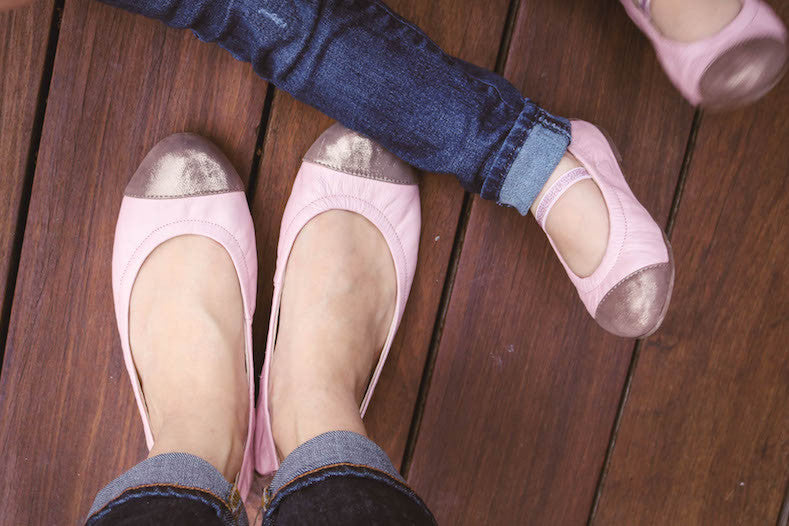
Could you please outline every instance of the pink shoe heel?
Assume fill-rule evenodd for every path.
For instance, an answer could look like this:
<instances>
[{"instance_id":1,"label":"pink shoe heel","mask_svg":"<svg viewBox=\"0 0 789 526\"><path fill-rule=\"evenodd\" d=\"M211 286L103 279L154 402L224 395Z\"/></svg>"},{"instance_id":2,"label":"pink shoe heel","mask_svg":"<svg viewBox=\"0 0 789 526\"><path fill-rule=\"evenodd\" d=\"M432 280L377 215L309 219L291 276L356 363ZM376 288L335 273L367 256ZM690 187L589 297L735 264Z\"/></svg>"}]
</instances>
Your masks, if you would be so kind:
<instances>
[{"instance_id":1,"label":"pink shoe heel","mask_svg":"<svg viewBox=\"0 0 789 526\"><path fill-rule=\"evenodd\" d=\"M670 246L661 229L634 196L626 182L617 161L618 154L603 132L590 123L572 119L572 141L568 149L584 167L568 171L548 189L538 206L535 217L545 231L545 222L552 207L571 186L582 180L591 179L599 186L609 212L609 236L606 251L600 264L590 276L581 279L569 268L546 231L549 240L588 311L601 327L614 334L625 337L644 338L655 332L662 323L669 305L674 279L674 264Z\"/></svg>"},{"instance_id":2,"label":"pink shoe heel","mask_svg":"<svg viewBox=\"0 0 789 526\"><path fill-rule=\"evenodd\" d=\"M779 82L787 68L788 49L786 27L771 8L762 0L743 0L741 11L734 20L717 34L702 40L690 43L677 42L664 37L651 21L650 0L621 0L629 16L652 42L662 66L676 87L690 103L714 110L738 107L752 102L762 97Z\"/></svg>"},{"instance_id":3,"label":"pink shoe heel","mask_svg":"<svg viewBox=\"0 0 789 526\"><path fill-rule=\"evenodd\" d=\"M145 400L130 348L128 319L131 294L138 272L149 255L164 242L182 235L198 235L208 237L220 244L230 256L236 270L243 298L246 330L245 344L246 370L249 386L249 425L242 465L236 484L242 498L246 498L252 480L253 466L254 394L251 325L256 299L257 265L254 228L247 204L243 183L228 160L217 147L202 137L191 134L175 134L161 141L149 152L126 187L115 232L113 255L113 290L115 310L124 359L142 420L147 445L150 450L154 443Z\"/></svg>"},{"instance_id":4,"label":"pink shoe heel","mask_svg":"<svg viewBox=\"0 0 789 526\"><path fill-rule=\"evenodd\" d=\"M271 313L266 352L260 383L257 416L256 445L256 469L263 476L270 474L278 469L279 461L273 438L268 403L269 377L272 357L276 343L279 310L285 271L288 259L298 234L309 221L324 212L331 210L346 210L362 215L378 228L390 249L395 267L397 283L396 309L386 341L360 407L360 414L364 416L379 378L406 305L416 266L421 223L419 192L415 175L411 168L371 140L336 123L322 134L306 154L284 212L280 234Z\"/></svg>"}]
</instances>

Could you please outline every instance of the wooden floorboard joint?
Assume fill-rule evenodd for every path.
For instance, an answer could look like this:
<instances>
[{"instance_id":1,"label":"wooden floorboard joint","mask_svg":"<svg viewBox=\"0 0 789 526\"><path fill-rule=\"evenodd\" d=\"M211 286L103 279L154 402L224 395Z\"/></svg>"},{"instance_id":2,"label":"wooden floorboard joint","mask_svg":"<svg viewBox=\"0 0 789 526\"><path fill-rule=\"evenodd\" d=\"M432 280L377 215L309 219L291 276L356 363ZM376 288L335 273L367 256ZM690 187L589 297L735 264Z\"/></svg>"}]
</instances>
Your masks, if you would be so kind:
<instances>
[{"instance_id":1,"label":"wooden floorboard joint","mask_svg":"<svg viewBox=\"0 0 789 526\"><path fill-rule=\"evenodd\" d=\"M407 479L421 425L422 419L444 326L445 321L459 264L466 232L471 215L474 199L473 195L466 192L464 197L444 285L438 311L431 338L428 354L421 381L400 470L403 477ZM503 75L521 0L510 0L504 28L494 71Z\"/></svg>"},{"instance_id":2,"label":"wooden floorboard joint","mask_svg":"<svg viewBox=\"0 0 789 526\"><path fill-rule=\"evenodd\" d=\"M44 119L52 76L57 45L59 39L60 27L65 0L56 0L48 37L43 72L39 86L36 107L25 170L20 203L17 219L7 278L7 283L0 313L0 375L2 370L17 277L34 178L39 146L42 134Z\"/></svg>"},{"instance_id":3,"label":"wooden floorboard joint","mask_svg":"<svg viewBox=\"0 0 789 526\"><path fill-rule=\"evenodd\" d=\"M609 470L610 464L612 458L621 421L630 392L633 379L640 355L643 340L637 340L634 347L625 382L615 418L599 478L597 483L593 503L589 515L587 526L592 526L605 483L606 476Z\"/></svg>"},{"instance_id":4,"label":"wooden floorboard joint","mask_svg":"<svg viewBox=\"0 0 789 526\"><path fill-rule=\"evenodd\" d=\"M466 231L471 214L474 199L472 195L466 192L464 198L449 262L447 274L442 293L429 347L428 354L420 385L401 465L400 472L407 481L409 471L419 432L435 364L447 313L458 268Z\"/></svg>"},{"instance_id":5,"label":"wooden floorboard joint","mask_svg":"<svg viewBox=\"0 0 789 526\"><path fill-rule=\"evenodd\" d=\"M265 140L267 133L273 105L274 96L277 88L272 84L268 83L263 107L260 122L257 129L257 137L253 154L247 188L247 200L251 203L257 188L259 170L259 166L265 150Z\"/></svg>"},{"instance_id":6,"label":"wooden floorboard joint","mask_svg":"<svg viewBox=\"0 0 789 526\"><path fill-rule=\"evenodd\" d=\"M776 524L776 526L789 526L789 480L787 480L785 495L783 502Z\"/></svg>"},{"instance_id":7,"label":"wooden floorboard joint","mask_svg":"<svg viewBox=\"0 0 789 526\"><path fill-rule=\"evenodd\" d=\"M631 360L614 422L599 479L596 488L595 495L586 526L592 526L604 486L606 476L609 470L623 413L627 402L636 368L642 347L643 340L638 340L634 345ZM683 192L691 165L697 137L703 114L700 109L696 109L691 126L671 206L664 230L668 238L670 238L681 203Z\"/></svg>"}]
</instances>

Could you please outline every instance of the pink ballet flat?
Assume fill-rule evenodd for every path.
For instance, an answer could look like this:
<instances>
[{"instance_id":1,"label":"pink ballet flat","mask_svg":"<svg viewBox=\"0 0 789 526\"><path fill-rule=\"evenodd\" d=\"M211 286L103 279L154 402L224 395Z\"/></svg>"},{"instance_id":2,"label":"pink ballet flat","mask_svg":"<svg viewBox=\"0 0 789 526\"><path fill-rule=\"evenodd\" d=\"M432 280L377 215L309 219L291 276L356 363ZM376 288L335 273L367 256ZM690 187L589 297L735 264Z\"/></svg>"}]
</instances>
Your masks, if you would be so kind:
<instances>
[{"instance_id":1,"label":"pink ballet flat","mask_svg":"<svg viewBox=\"0 0 789 526\"><path fill-rule=\"evenodd\" d=\"M386 341L361 404L360 414L364 416L379 378L403 313L413 280L417 258L421 221L419 193L416 176L411 168L371 140L336 123L322 134L305 155L282 219L266 353L261 377L258 404L256 439L256 469L262 475L268 475L278 469L279 461L273 438L268 403L269 376L272 357L275 349L281 296L287 262L297 236L306 224L321 213L331 210L345 210L362 215L378 228L389 247L395 267L397 283L396 309Z\"/></svg>"},{"instance_id":2,"label":"pink ballet flat","mask_svg":"<svg viewBox=\"0 0 789 526\"><path fill-rule=\"evenodd\" d=\"M625 337L645 338L655 332L662 323L669 305L674 279L674 265L670 246L661 229L635 197L624 179L614 147L603 133L592 124L578 120L571 120L572 141L568 149L583 166L569 171L558 179L547 191L539 204L535 217L542 228L552 207L574 183L591 178L599 187L609 211L609 235L607 249L600 264L590 276L581 279L569 268L546 231L549 240L588 311L601 327L614 334Z\"/></svg>"},{"instance_id":3,"label":"pink ballet flat","mask_svg":"<svg viewBox=\"0 0 789 526\"><path fill-rule=\"evenodd\" d=\"M766 94L779 81L786 69L787 57L787 29L772 9L763 0L743 0L741 11L733 21L718 33L708 38L693 43L684 43L671 40L662 35L651 21L650 0L620 0L631 18L652 42L660 62L673 83L690 103L713 109L720 109L740 106L754 101Z\"/></svg>"},{"instance_id":4,"label":"pink ballet flat","mask_svg":"<svg viewBox=\"0 0 789 526\"><path fill-rule=\"evenodd\" d=\"M147 445L150 450L154 443L145 401L129 344L129 308L132 289L139 271L148 256L161 244L175 237L186 235L205 236L219 243L229 254L236 269L244 305L246 332L245 344L246 370L249 382L249 427L242 465L236 484L242 498L246 498L253 475L254 394L251 325L256 299L257 261L254 229L247 203L243 183L228 160L216 146L200 136L185 133L172 135L158 143L148 154L126 187L117 223L113 254L113 291L116 316L124 358L142 420Z\"/></svg>"}]
</instances>

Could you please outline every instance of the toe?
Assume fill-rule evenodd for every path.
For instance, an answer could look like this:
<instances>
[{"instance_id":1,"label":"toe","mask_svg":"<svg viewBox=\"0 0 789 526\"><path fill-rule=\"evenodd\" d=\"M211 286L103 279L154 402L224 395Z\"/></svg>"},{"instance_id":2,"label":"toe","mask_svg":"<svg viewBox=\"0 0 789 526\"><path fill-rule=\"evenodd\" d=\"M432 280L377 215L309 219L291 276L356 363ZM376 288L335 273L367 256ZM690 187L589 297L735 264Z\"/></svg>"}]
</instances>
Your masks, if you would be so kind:
<instances>
[{"instance_id":1,"label":"toe","mask_svg":"<svg viewBox=\"0 0 789 526\"><path fill-rule=\"evenodd\" d=\"M654 332L662 322L669 303L673 284L674 264L670 261L644 268L626 277L613 288L600 303L595 314L596 321L607 331L620 336L632 338L642 338Z\"/></svg>"}]
</instances>

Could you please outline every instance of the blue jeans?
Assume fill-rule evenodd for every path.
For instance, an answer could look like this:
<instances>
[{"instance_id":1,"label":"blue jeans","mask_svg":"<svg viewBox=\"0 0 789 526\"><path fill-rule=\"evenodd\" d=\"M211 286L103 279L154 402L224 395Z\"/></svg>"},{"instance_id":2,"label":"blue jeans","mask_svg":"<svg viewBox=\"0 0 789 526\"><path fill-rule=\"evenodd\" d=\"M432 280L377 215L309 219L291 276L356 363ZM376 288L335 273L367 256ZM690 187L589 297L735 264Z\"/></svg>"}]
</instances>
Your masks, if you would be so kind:
<instances>
[{"instance_id":1,"label":"blue jeans","mask_svg":"<svg viewBox=\"0 0 789 526\"><path fill-rule=\"evenodd\" d=\"M419 497L407 486L380 447L365 437L348 431L335 431L320 435L301 445L285 459L265 492L262 526L328 525L363 526L374 524L382 526L435 526L435 519ZM168 453L146 459L111 482L99 492L89 513L86 526L148 525L193 526L248 526L249 520L237 490L210 464L201 458L185 453Z\"/></svg>"},{"instance_id":2,"label":"blue jeans","mask_svg":"<svg viewBox=\"0 0 789 526\"><path fill-rule=\"evenodd\" d=\"M523 96L501 76L447 55L416 26L406 21L378 0L103 0L107 3L163 21L167 26L192 30L201 40L217 43L238 59L251 63L256 73L303 102L313 106L347 126L375 140L397 156L420 170L455 174L465 189L506 206L514 206L524 215L565 152L571 138L568 120L554 117Z\"/></svg>"}]
</instances>

